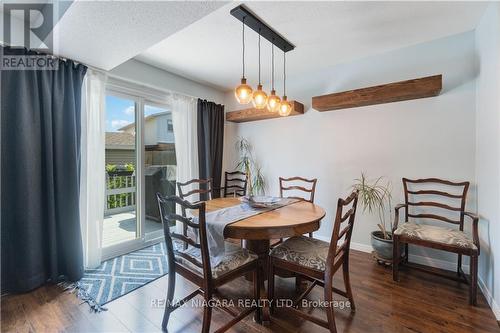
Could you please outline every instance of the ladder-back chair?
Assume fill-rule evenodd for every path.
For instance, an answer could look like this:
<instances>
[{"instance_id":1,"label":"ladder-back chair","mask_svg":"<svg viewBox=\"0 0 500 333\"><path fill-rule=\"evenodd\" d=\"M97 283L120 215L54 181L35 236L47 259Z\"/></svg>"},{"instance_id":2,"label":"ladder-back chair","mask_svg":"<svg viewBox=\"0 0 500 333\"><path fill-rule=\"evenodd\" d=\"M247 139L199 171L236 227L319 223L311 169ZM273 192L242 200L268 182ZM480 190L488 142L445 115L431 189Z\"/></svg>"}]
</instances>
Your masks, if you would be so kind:
<instances>
[{"instance_id":1,"label":"ladder-back chair","mask_svg":"<svg viewBox=\"0 0 500 333\"><path fill-rule=\"evenodd\" d=\"M274 277L277 269L281 271L286 270L313 282L293 303L293 307L285 308L293 314L326 328L332 332L336 331L332 291L349 299L351 310L355 311L355 306L349 276L349 255L351 239L355 218L358 196L357 192L354 192L345 199L338 199L336 217L330 243L304 236L293 237L286 240L270 251L268 295L271 305L274 305ZM326 303L331 305L325 308L327 313L327 321L321 319L301 311L297 307L303 298L307 296L317 284L324 287L324 296ZM333 286L333 275L342 267L345 291L340 290ZM349 209L344 213L345 208Z\"/></svg>"},{"instance_id":2,"label":"ladder-back chair","mask_svg":"<svg viewBox=\"0 0 500 333\"><path fill-rule=\"evenodd\" d=\"M197 295L202 295L205 301L203 311L202 333L209 333L212 310L209 301L213 299L216 288L234 279L249 273L253 274L254 287L253 294L254 300L259 301L259 286L260 276L259 271L258 256L246 250L231 244L226 244L226 252L217 265L212 265L209 256L205 215L205 203L201 202L194 204L175 196L164 197L158 192L157 197L161 219L163 224L168 264L168 282L166 304L161 328L166 331L171 313ZM173 301L175 289L176 274L180 275L196 285L198 289L177 302ZM233 318L215 332L224 332L252 312L258 310L258 306L251 306L239 313L231 309L221 307L226 312L231 314ZM170 225L173 221L182 223L198 231L199 241L171 230ZM174 213L170 213L165 209L170 201L186 209L191 210L197 218L189 218ZM189 247L186 247L178 243L184 243Z\"/></svg>"},{"instance_id":3,"label":"ladder-back chair","mask_svg":"<svg viewBox=\"0 0 500 333\"><path fill-rule=\"evenodd\" d=\"M405 198L405 203L395 206L395 221L393 227L393 281L399 281L399 267L401 263L412 266L408 261L408 244L437 249L457 254L457 275L456 280L470 283L469 294L469 303L475 306L477 297L478 258L480 251L478 231L478 224L479 218L474 214L465 211L467 193L469 186L469 182L455 182L434 178L420 179L414 180L402 178ZM462 269L462 255L470 256L470 279L465 275ZM466 218L472 222L472 237L464 232L464 222ZM405 208L405 222L399 225L399 212L400 208ZM421 223L423 219L438 221L441 225ZM400 244L405 244L405 255L401 257Z\"/></svg>"}]
</instances>

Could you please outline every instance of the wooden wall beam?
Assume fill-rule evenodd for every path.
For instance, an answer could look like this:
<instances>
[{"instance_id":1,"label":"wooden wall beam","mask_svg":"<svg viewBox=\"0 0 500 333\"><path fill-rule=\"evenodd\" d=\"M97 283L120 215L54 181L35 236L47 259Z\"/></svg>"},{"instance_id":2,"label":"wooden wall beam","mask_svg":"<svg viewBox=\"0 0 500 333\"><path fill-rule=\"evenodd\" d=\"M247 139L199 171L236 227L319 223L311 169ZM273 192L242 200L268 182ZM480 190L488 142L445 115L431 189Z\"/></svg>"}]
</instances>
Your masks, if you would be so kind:
<instances>
[{"instance_id":1,"label":"wooden wall beam","mask_svg":"<svg viewBox=\"0 0 500 333\"><path fill-rule=\"evenodd\" d=\"M277 118L281 118L278 112L271 113L265 107L264 109L248 108L248 109L226 112L226 119L227 121L239 123L253 121L268 119ZM289 116L292 116L304 114L304 106L302 103L295 101L291 101L292 106L292 110Z\"/></svg>"},{"instance_id":2,"label":"wooden wall beam","mask_svg":"<svg viewBox=\"0 0 500 333\"><path fill-rule=\"evenodd\" d=\"M442 75L435 75L427 77L397 82L381 85L318 96L312 98L312 107L319 111L326 111L349 108L379 104L415 99L438 96L442 88Z\"/></svg>"}]
</instances>

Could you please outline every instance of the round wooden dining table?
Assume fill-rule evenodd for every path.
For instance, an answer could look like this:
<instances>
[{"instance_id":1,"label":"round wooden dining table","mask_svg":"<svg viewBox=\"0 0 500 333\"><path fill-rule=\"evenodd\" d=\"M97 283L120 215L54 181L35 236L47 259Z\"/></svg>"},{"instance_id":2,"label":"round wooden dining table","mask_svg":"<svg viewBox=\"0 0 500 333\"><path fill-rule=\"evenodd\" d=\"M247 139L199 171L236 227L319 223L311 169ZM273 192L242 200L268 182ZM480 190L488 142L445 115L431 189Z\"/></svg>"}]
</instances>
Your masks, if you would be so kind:
<instances>
[{"instance_id":1,"label":"round wooden dining table","mask_svg":"<svg viewBox=\"0 0 500 333\"><path fill-rule=\"evenodd\" d=\"M227 225L224 231L224 238L239 239L243 240L243 246L254 253L258 255L261 263L262 282L260 288L261 302L264 306L262 309L262 321L265 323L270 321L268 308L267 295L265 291L264 280L267 280L267 264L271 240L290 237L304 234L318 230L320 226L320 222L325 215L325 210L319 206L307 201L299 201L282 207L261 213L238 221ZM240 198L218 198L212 200L206 201L206 208L207 212L241 204Z\"/></svg>"}]
</instances>

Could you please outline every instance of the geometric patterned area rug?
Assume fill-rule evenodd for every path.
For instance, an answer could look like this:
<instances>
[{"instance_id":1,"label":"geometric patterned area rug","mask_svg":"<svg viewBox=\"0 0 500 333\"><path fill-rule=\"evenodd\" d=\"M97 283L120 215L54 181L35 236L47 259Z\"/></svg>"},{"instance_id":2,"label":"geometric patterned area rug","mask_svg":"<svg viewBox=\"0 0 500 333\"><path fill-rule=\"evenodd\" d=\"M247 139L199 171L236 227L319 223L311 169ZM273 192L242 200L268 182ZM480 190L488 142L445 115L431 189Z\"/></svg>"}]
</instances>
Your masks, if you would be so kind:
<instances>
[{"instance_id":1,"label":"geometric patterned area rug","mask_svg":"<svg viewBox=\"0 0 500 333\"><path fill-rule=\"evenodd\" d=\"M163 241L159 243L103 262L97 269L86 270L82 279L67 289L71 289L78 294L78 297L89 304L93 310L98 311L104 310L103 305L167 274L168 268L166 253L165 242Z\"/></svg>"}]
</instances>

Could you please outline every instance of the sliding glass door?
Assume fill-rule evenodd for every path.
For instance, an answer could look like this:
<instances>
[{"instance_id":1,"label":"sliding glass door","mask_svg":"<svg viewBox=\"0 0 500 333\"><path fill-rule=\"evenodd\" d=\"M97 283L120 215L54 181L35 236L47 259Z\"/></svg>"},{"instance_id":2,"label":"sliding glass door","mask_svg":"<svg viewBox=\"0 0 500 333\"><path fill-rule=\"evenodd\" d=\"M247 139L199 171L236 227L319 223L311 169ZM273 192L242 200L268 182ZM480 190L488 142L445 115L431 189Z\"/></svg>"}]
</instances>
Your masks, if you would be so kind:
<instances>
[{"instance_id":1,"label":"sliding glass door","mask_svg":"<svg viewBox=\"0 0 500 333\"><path fill-rule=\"evenodd\" d=\"M145 192L144 199L145 203L146 239L162 236L158 233L162 233L161 224L156 196L158 192L166 196L171 195L175 195L176 177L176 163L175 146L171 111L165 106L146 101L144 108L144 159L143 164L145 180ZM173 206L168 208L174 210Z\"/></svg>"},{"instance_id":2,"label":"sliding glass door","mask_svg":"<svg viewBox=\"0 0 500 333\"><path fill-rule=\"evenodd\" d=\"M106 98L106 138L105 155L106 167L105 212L103 222L103 259L130 252L162 240L163 232L156 200L157 191L167 196L175 193L176 164L172 117L168 105L137 94L132 94L115 89L109 89Z\"/></svg>"},{"instance_id":3,"label":"sliding glass door","mask_svg":"<svg viewBox=\"0 0 500 333\"><path fill-rule=\"evenodd\" d=\"M137 101L127 96L120 96L107 94L106 99L105 117L106 121L105 148L106 177L105 186L105 210L103 224L103 235L102 246L105 248L136 239L140 237L137 226L139 220L137 216L137 161L136 119Z\"/></svg>"}]
</instances>

